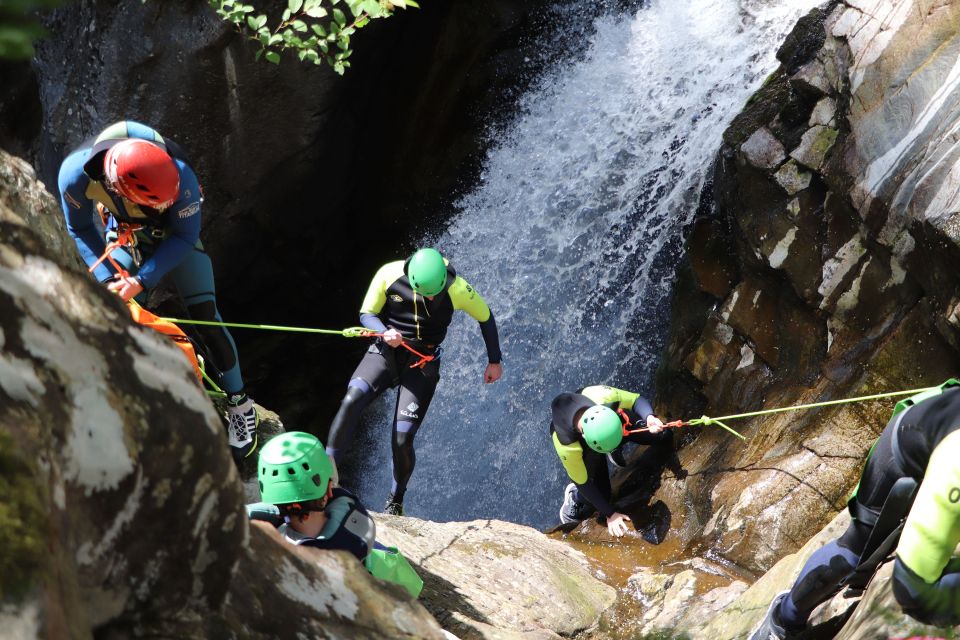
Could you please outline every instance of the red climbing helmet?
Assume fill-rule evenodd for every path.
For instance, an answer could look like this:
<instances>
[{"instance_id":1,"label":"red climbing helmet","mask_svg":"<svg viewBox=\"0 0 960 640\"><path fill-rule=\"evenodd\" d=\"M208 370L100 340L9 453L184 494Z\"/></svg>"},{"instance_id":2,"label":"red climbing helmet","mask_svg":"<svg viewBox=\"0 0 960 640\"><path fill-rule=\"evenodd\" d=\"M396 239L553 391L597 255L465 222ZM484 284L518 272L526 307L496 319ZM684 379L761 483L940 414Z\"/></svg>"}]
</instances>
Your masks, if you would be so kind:
<instances>
[{"instance_id":1,"label":"red climbing helmet","mask_svg":"<svg viewBox=\"0 0 960 640\"><path fill-rule=\"evenodd\" d=\"M161 147L142 139L131 138L118 142L107 151L104 162L105 175L109 187L121 196L137 204L164 210L174 202L179 192L179 172L172 158Z\"/></svg>"}]
</instances>

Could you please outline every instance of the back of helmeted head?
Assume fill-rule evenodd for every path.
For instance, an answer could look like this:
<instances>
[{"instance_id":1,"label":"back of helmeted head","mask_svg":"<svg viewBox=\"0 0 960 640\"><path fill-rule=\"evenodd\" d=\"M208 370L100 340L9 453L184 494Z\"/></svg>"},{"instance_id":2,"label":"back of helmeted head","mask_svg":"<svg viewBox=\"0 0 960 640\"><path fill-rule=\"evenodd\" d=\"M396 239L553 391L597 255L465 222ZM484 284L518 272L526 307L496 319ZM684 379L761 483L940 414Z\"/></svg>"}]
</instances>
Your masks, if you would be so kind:
<instances>
[{"instance_id":1,"label":"back of helmeted head","mask_svg":"<svg viewBox=\"0 0 960 640\"><path fill-rule=\"evenodd\" d=\"M442 292L446 284L448 273L446 262L441 254L435 248L423 248L414 253L410 258L406 266L407 276L413 289L419 294L426 297L435 296Z\"/></svg>"},{"instance_id":2,"label":"back of helmeted head","mask_svg":"<svg viewBox=\"0 0 960 640\"><path fill-rule=\"evenodd\" d=\"M274 437L264 445L259 455L258 474L258 483L262 501L274 504L288 504L320 499L326 495L333 469L332 464L319 439L312 435L304 432L287 432Z\"/></svg>"}]
</instances>

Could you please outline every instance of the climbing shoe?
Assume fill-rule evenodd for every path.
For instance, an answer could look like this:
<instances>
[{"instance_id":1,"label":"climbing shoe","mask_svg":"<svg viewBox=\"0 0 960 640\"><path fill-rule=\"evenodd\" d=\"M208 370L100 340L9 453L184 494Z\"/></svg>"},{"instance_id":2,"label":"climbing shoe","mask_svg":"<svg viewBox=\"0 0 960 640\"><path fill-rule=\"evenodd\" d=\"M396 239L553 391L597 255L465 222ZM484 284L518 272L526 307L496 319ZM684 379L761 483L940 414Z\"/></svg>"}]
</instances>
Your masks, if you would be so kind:
<instances>
[{"instance_id":1,"label":"climbing shoe","mask_svg":"<svg viewBox=\"0 0 960 640\"><path fill-rule=\"evenodd\" d=\"M564 493L564 500L559 513L561 524L579 523L591 515L595 512L595 508L587 502L577 502L577 491L575 483L569 483L566 487Z\"/></svg>"},{"instance_id":2,"label":"climbing shoe","mask_svg":"<svg viewBox=\"0 0 960 640\"><path fill-rule=\"evenodd\" d=\"M259 417L253 402L245 393L231 395L228 399L227 408L228 428L228 439L234 460L238 463L245 458L250 456L256 449L258 440L257 435L257 428L259 424Z\"/></svg>"},{"instance_id":3,"label":"climbing shoe","mask_svg":"<svg viewBox=\"0 0 960 640\"><path fill-rule=\"evenodd\" d=\"M400 516L404 515L403 503L396 501L392 495L388 497L384 510L385 514Z\"/></svg>"},{"instance_id":4,"label":"climbing shoe","mask_svg":"<svg viewBox=\"0 0 960 640\"><path fill-rule=\"evenodd\" d=\"M788 595L789 591L785 591L778 594L771 603L764 617L758 626L749 637L749 640L787 640L797 636L795 634L788 632L779 620L779 610L782 600Z\"/></svg>"}]
</instances>

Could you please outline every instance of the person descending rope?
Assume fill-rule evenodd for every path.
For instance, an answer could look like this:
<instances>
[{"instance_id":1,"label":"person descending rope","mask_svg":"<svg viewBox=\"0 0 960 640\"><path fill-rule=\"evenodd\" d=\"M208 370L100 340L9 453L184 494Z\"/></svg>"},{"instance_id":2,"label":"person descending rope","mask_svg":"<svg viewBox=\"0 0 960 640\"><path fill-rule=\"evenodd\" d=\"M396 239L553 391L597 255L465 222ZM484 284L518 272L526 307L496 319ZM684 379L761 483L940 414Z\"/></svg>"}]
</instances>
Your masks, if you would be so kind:
<instances>
[{"instance_id":1,"label":"person descending rope","mask_svg":"<svg viewBox=\"0 0 960 640\"><path fill-rule=\"evenodd\" d=\"M402 515L405 493L415 465L414 438L424 418L439 380L440 348L455 310L463 310L479 322L489 360L484 373L484 382L493 383L503 375L497 326L488 305L476 290L454 270L437 250L424 247L405 260L387 263L377 271L364 298L360 311L360 320L364 327L383 336L370 347L349 381L346 393L330 428L327 452L335 460L349 444L362 412L371 402L388 388L400 386L392 430L393 484L385 508L387 514Z\"/></svg>"},{"instance_id":2,"label":"person descending rope","mask_svg":"<svg viewBox=\"0 0 960 640\"><path fill-rule=\"evenodd\" d=\"M815 552L806 562L790 590L777 594L750 640L785 640L803 633L812 610L846 586L855 595L863 591L876 569L895 547L897 556L893 573L893 593L906 614L922 622L939 626L960 625L960 558L952 555L960 539L960 382L954 380L898 403L893 415L869 453L858 487L847 504L853 520L844 533Z\"/></svg>"},{"instance_id":3,"label":"person descending rope","mask_svg":"<svg viewBox=\"0 0 960 640\"><path fill-rule=\"evenodd\" d=\"M358 498L345 489L334 486L332 464L319 439L305 432L287 432L270 439L260 450L257 479L262 502L247 505L248 517L252 520L264 521L274 526L285 540L295 545L326 549L346 550L358 558L374 576L403 585L415 598L421 592L422 581L399 552L394 548L385 547L376 543L376 524Z\"/></svg>"},{"instance_id":4,"label":"person descending rope","mask_svg":"<svg viewBox=\"0 0 960 640\"><path fill-rule=\"evenodd\" d=\"M58 182L61 204L68 231L87 265L98 280L125 300L144 298L140 293L156 286L164 275L169 274L191 317L219 321L211 262L200 240L202 194L195 174L181 147L146 125L124 120L108 127L97 136L69 154L60 167ZM204 326L197 328L228 398L229 440L236 461L250 455L256 446L258 417L254 404L245 392L235 342L224 327ZM94 221L95 210L104 226L108 241L129 237L129 245L114 249L105 261L106 244ZM114 263L123 269L119 273Z\"/></svg>"},{"instance_id":5,"label":"person descending rope","mask_svg":"<svg viewBox=\"0 0 960 640\"><path fill-rule=\"evenodd\" d=\"M607 460L620 467L625 466L623 445L627 442L673 448L673 431L663 429L665 424L654 414L650 403L638 394L607 386L589 386L576 393L562 393L553 399L550 432L554 446L572 482L565 487L563 504L560 510L560 521L565 524L581 522L597 510L605 517L609 533L617 538L627 532L629 517L615 510L611 503L612 491L608 473ZM634 424L645 425L647 431L624 434L624 428Z\"/></svg>"}]
</instances>

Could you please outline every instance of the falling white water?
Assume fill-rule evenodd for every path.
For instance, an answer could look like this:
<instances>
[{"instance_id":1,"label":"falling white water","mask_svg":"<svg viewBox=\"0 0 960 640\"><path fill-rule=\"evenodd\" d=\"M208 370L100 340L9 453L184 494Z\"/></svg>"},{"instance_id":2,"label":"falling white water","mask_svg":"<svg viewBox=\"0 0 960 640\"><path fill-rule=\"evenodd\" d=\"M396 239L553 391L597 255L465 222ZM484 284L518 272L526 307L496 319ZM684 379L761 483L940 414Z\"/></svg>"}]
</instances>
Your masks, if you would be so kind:
<instances>
[{"instance_id":1,"label":"falling white water","mask_svg":"<svg viewBox=\"0 0 960 640\"><path fill-rule=\"evenodd\" d=\"M521 100L515 119L495 133L478 184L457 203L458 213L440 237L424 238L423 244L435 244L488 300L500 327L504 357L504 379L493 385L481 384L486 357L476 322L458 313L444 346L442 379L424 425L417 436L417 466L404 505L409 515L438 520L503 519L545 528L556 523L566 477L548 436L549 408L555 394L605 382L652 396L652 377L667 330L674 267L680 257L682 228L691 220L725 128L776 65L775 52L798 18L818 4L813 0L752 1L716 0L655 0L635 14L598 17L588 42L576 42L566 61L554 65ZM389 421L396 401L390 393L367 419L374 436L364 444L367 463L358 484L362 496L373 508L380 508L390 485Z\"/></svg>"}]
</instances>

